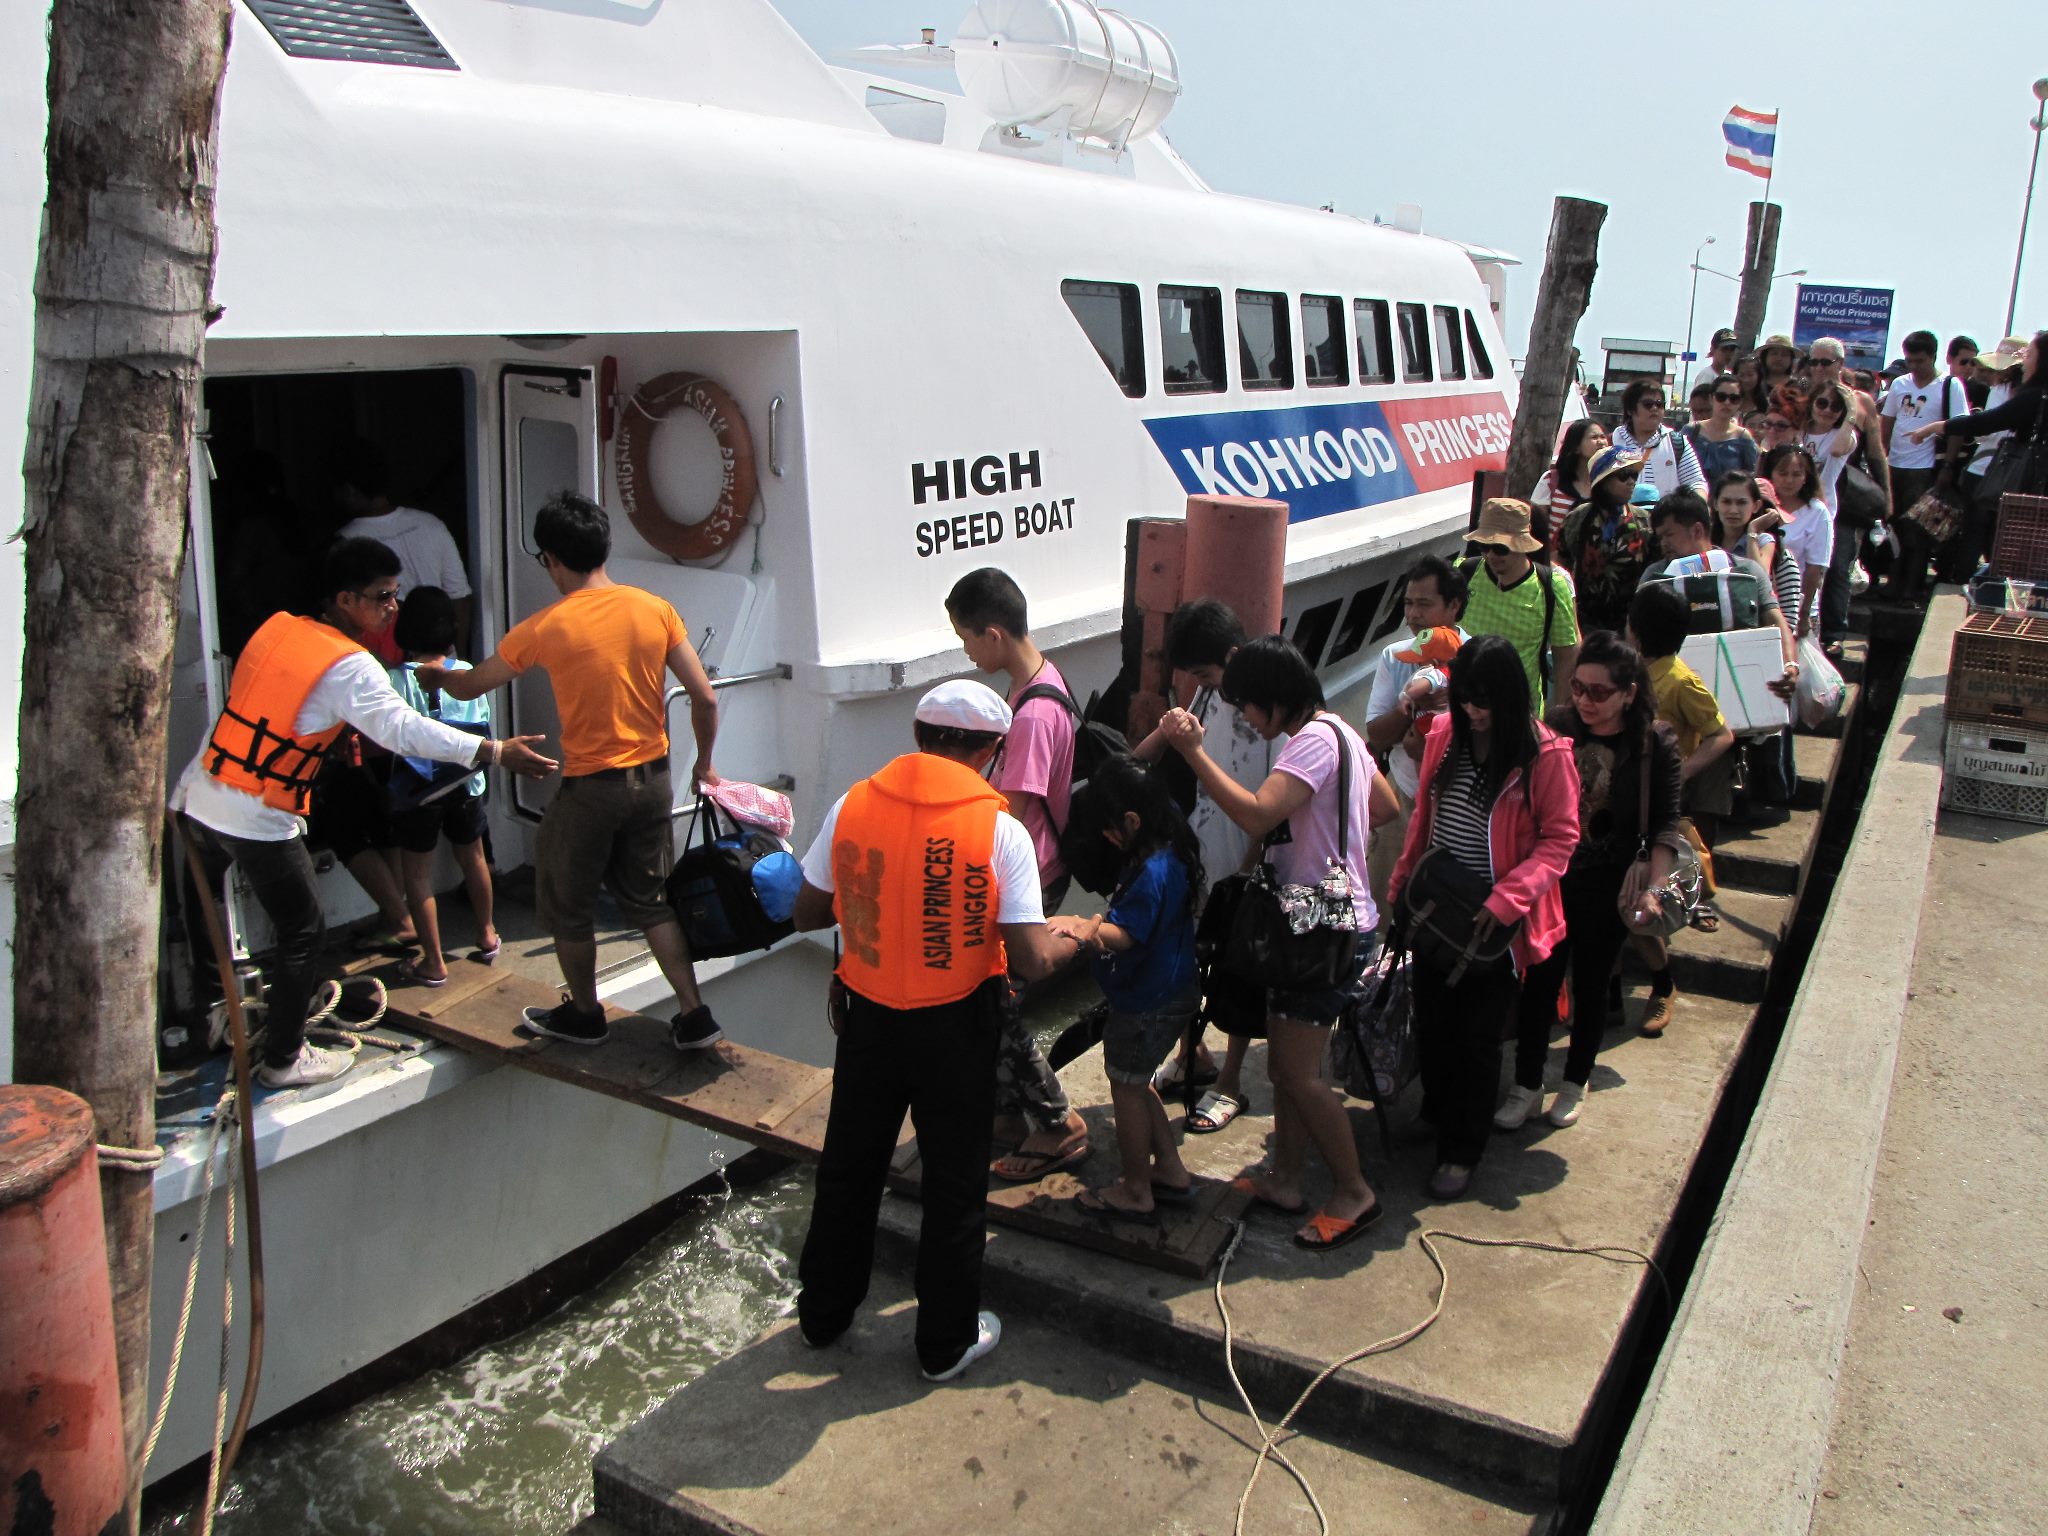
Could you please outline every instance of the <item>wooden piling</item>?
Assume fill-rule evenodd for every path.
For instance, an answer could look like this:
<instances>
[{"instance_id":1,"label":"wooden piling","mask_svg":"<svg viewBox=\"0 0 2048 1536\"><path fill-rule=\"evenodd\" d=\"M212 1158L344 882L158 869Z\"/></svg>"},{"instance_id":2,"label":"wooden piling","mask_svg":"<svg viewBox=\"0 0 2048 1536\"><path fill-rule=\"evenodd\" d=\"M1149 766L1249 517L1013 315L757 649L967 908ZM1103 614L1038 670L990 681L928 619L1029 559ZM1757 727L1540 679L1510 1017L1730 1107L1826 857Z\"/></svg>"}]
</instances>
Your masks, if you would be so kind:
<instances>
[{"instance_id":1,"label":"wooden piling","mask_svg":"<svg viewBox=\"0 0 2048 1536\"><path fill-rule=\"evenodd\" d=\"M1782 209L1774 203L1751 202L1740 290L1734 325L1740 349L1745 352L1754 350L1767 307L1771 278L1777 258Z\"/></svg>"},{"instance_id":2,"label":"wooden piling","mask_svg":"<svg viewBox=\"0 0 2048 1536\"><path fill-rule=\"evenodd\" d=\"M1575 329L1585 312L1597 266L1598 236L1608 210L1605 204L1571 197L1556 197L1508 457L1507 484L1514 496L1527 497L1552 460L1569 388L1573 386Z\"/></svg>"}]
</instances>

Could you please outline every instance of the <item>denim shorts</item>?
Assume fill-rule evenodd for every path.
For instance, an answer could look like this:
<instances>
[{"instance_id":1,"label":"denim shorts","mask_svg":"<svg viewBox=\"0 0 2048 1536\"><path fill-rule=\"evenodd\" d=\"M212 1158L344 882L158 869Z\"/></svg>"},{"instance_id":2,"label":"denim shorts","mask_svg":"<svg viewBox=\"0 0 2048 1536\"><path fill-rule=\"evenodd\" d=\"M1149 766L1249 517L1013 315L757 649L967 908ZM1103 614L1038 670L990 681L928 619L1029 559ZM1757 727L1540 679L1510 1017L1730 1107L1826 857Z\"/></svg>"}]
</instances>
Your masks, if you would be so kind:
<instances>
[{"instance_id":1,"label":"denim shorts","mask_svg":"<svg viewBox=\"0 0 2048 1536\"><path fill-rule=\"evenodd\" d=\"M1112 1081L1132 1085L1148 1084L1153 1074L1186 1033L1202 999L1198 980L1153 1010L1131 1013L1112 1007L1104 1027L1103 1044L1105 1075Z\"/></svg>"},{"instance_id":2,"label":"denim shorts","mask_svg":"<svg viewBox=\"0 0 2048 1536\"><path fill-rule=\"evenodd\" d=\"M1379 949L1379 937L1376 933L1361 935L1355 974L1350 982L1340 987L1321 991L1297 992L1268 989L1268 1013L1312 1025L1328 1026L1335 1023L1357 991L1359 977L1373 964Z\"/></svg>"}]
</instances>

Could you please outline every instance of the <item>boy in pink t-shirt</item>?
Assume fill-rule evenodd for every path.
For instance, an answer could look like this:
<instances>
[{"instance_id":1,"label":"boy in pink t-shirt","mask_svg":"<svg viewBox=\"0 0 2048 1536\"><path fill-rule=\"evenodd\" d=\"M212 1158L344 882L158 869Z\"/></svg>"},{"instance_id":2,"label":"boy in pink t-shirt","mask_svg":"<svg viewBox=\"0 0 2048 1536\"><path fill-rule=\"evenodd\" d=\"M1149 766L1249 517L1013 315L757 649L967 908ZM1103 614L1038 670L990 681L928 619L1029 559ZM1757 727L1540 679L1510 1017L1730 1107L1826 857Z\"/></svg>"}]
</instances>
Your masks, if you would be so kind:
<instances>
[{"instance_id":1,"label":"boy in pink t-shirt","mask_svg":"<svg viewBox=\"0 0 2048 1536\"><path fill-rule=\"evenodd\" d=\"M1075 738L1074 718L1060 699L1043 696L1019 703L1034 686L1049 684L1066 693L1064 678L1029 639L1026 599L1015 581L1000 569L982 568L960 579L945 599L949 618L970 662L981 671L1006 673L1015 718L991 773L991 783L1007 796L1010 811L1029 831L1039 863L1044 909L1050 916L1064 895L1069 880L1058 852L1059 834L1067 819ZM1087 1129L1024 1023L1020 1007L1004 1008L997 1062L999 1121L1018 1116L1025 1133L1015 1150L996 1160L992 1170L997 1178L1024 1183L1083 1161L1090 1151Z\"/></svg>"}]
</instances>

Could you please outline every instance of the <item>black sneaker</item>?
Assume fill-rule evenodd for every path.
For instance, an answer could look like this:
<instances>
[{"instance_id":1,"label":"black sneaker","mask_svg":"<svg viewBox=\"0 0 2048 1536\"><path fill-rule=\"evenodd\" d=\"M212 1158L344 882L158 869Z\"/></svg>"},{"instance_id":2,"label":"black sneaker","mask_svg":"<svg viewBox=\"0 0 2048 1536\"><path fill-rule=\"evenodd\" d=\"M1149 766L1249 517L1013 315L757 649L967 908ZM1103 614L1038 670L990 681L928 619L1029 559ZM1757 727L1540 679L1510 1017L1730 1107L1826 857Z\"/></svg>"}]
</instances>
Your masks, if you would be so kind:
<instances>
[{"instance_id":1,"label":"black sneaker","mask_svg":"<svg viewBox=\"0 0 2048 1536\"><path fill-rule=\"evenodd\" d=\"M602 1008L587 1014L576 1007L570 999L565 998L554 1008L529 1007L522 1011L522 1026L535 1034L580 1045L595 1046L608 1040L609 1031Z\"/></svg>"},{"instance_id":2,"label":"black sneaker","mask_svg":"<svg viewBox=\"0 0 2048 1536\"><path fill-rule=\"evenodd\" d=\"M701 1005L687 1013L678 1013L671 1022L671 1042L678 1050L691 1051L705 1048L724 1038L724 1032L716 1022L708 1005Z\"/></svg>"}]
</instances>

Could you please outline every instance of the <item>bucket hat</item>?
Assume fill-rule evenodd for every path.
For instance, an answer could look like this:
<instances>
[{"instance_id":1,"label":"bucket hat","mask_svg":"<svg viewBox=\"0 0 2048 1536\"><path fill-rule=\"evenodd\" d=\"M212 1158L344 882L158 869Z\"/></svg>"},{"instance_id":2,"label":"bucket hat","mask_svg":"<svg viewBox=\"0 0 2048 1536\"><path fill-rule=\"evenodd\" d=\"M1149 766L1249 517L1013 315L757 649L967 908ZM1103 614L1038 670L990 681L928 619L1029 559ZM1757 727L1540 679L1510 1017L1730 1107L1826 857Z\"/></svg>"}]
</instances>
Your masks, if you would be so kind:
<instances>
[{"instance_id":1,"label":"bucket hat","mask_svg":"<svg viewBox=\"0 0 2048 1536\"><path fill-rule=\"evenodd\" d=\"M1642 455L1626 449L1611 446L1594 457L1589 472L1589 487L1614 474L1629 469L1639 469L1644 461Z\"/></svg>"},{"instance_id":2,"label":"bucket hat","mask_svg":"<svg viewBox=\"0 0 2048 1536\"><path fill-rule=\"evenodd\" d=\"M1501 546L1519 553L1532 554L1542 550L1543 544L1531 534L1531 507L1526 501L1510 498L1489 498L1482 506L1477 527L1467 534L1466 543Z\"/></svg>"}]
</instances>

